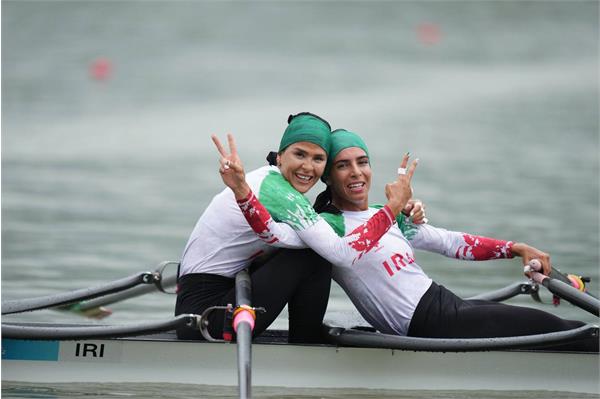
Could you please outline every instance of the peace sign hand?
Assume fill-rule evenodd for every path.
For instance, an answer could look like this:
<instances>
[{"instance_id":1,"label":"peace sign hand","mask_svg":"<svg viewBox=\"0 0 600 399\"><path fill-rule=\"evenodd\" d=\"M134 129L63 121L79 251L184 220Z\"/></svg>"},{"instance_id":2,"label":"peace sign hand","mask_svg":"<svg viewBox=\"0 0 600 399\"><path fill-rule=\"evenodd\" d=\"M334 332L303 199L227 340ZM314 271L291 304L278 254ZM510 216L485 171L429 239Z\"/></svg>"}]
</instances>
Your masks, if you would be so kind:
<instances>
[{"instance_id":1,"label":"peace sign hand","mask_svg":"<svg viewBox=\"0 0 600 399\"><path fill-rule=\"evenodd\" d=\"M245 174L241 160L238 155L234 138L232 134L227 134L229 149L229 154L225 149L219 139L214 135L210 135L221 157L219 158L220 166L219 171L223 181L234 193L236 199L241 200L246 198L250 192L250 188L245 180Z\"/></svg>"},{"instance_id":2,"label":"peace sign hand","mask_svg":"<svg viewBox=\"0 0 600 399\"><path fill-rule=\"evenodd\" d=\"M396 181L392 183L386 184L385 191L388 202L387 204L396 216L406 206L407 202L411 199L413 192L411 185L411 181L418 163L418 159L414 160L407 169L408 162L410 157L408 153L404 155L404 156L399 169L398 170L398 176Z\"/></svg>"}]
</instances>

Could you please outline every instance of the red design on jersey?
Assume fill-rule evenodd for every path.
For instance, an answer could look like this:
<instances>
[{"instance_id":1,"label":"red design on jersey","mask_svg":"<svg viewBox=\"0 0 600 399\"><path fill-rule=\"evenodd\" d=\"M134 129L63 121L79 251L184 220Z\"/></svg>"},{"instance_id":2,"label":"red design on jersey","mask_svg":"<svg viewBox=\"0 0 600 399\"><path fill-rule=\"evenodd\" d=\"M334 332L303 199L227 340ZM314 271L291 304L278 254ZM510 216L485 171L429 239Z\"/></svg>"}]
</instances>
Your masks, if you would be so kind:
<instances>
[{"instance_id":1,"label":"red design on jersey","mask_svg":"<svg viewBox=\"0 0 600 399\"><path fill-rule=\"evenodd\" d=\"M391 261L395 267L395 271L393 270L388 261L383 261L383 265L390 277L394 275L396 271L400 271L402 269L415 262L414 258L410 253L406 252L404 257L402 254L395 253L390 257Z\"/></svg>"},{"instance_id":2,"label":"red design on jersey","mask_svg":"<svg viewBox=\"0 0 600 399\"><path fill-rule=\"evenodd\" d=\"M400 270L401 267L405 267L406 265L404 261L403 262L404 257L400 254L395 253L391 258L392 261L398 270Z\"/></svg>"},{"instance_id":3,"label":"red design on jersey","mask_svg":"<svg viewBox=\"0 0 600 399\"><path fill-rule=\"evenodd\" d=\"M387 261L385 261L384 260L383 265L386 269L386 270L390 277L394 275L394 273L391 268Z\"/></svg>"},{"instance_id":4,"label":"red design on jersey","mask_svg":"<svg viewBox=\"0 0 600 399\"><path fill-rule=\"evenodd\" d=\"M278 241L278 238L269 230L268 225L272 218L268 212L258 200L251 190L246 198L242 200L237 200L238 205L247 221L253 230L259 237L262 240L268 244L272 244Z\"/></svg>"},{"instance_id":5,"label":"red design on jersey","mask_svg":"<svg viewBox=\"0 0 600 399\"><path fill-rule=\"evenodd\" d=\"M465 245L459 246L454 256L459 259L474 260L485 260L503 258L512 258L513 256L511 250L512 244L514 243L481 236L475 236L467 234L463 234Z\"/></svg>"},{"instance_id":6,"label":"red design on jersey","mask_svg":"<svg viewBox=\"0 0 600 399\"><path fill-rule=\"evenodd\" d=\"M359 253L357 258L354 259L353 263L357 260L361 258L363 254L368 253L373 248L377 246L380 238L389 230L395 220L391 215L393 215L387 204L374 215L365 223L359 226L347 236L357 235L359 236L348 244Z\"/></svg>"}]
</instances>

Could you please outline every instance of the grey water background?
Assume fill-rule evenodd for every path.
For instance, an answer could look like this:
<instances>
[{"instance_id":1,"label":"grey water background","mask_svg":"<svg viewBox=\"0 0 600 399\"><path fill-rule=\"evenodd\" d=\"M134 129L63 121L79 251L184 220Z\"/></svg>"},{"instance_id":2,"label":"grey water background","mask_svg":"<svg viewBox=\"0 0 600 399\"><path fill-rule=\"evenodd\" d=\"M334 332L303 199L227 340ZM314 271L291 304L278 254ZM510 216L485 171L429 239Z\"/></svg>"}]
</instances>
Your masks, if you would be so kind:
<instances>
[{"instance_id":1,"label":"grey water background","mask_svg":"<svg viewBox=\"0 0 600 399\"><path fill-rule=\"evenodd\" d=\"M359 132L369 145L374 173L371 202L384 202L383 185L394 178L401 155L408 150L421 160L414 179L415 196L425 201L431 225L527 243L550 253L554 264L563 270L592 277L591 292L599 295L599 170L598 3L594 1L412 2L116 2L2 1L2 300L25 298L91 286L155 267L161 260L178 260L195 222L213 195L224 188L217 171L217 155L208 135L234 133L247 170L262 166L267 151L276 149L289 114L307 110L323 116L334 125ZM463 262L419 252L416 259L433 279L465 297L523 280L520 261ZM110 387L18 384L2 384L5 397L232 397L236 391L216 387L171 389L122 383ZM109 306L115 313L101 322L132 323L172 317L174 296L152 294ZM413 393L288 390L255 392L265 397L521 397L520 393L465 392ZM349 324L361 321L344 293L334 284L326 318ZM4 321L93 322L68 313L43 311L2 317ZM597 319L565 302L557 308L521 297L508 302L542 308L562 316L597 323ZM101 57L111 61L112 71L106 80L91 77L90 64ZM547 391L544 397L576 397ZM284 313L274 327L287 327ZM324 187L320 185L308 195L312 198Z\"/></svg>"}]
</instances>

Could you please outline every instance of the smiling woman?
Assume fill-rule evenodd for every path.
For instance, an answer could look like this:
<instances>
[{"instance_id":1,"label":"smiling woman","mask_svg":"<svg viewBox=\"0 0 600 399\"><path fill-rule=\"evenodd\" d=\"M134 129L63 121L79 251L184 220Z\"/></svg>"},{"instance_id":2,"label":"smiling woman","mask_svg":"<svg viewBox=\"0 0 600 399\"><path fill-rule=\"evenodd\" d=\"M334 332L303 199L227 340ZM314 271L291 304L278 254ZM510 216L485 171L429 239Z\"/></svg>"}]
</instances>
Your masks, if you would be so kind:
<instances>
[{"instance_id":1,"label":"smiling woman","mask_svg":"<svg viewBox=\"0 0 600 399\"><path fill-rule=\"evenodd\" d=\"M333 168L339 180L340 184L333 187L335 194L341 198L345 209L350 210L360 210L361 205L368 201L368 194L371 184L371 171L368 157L362 149L354 147L345 150L339 154Z\"/></svg>"},{"instance_id":2,"label":"smiling woman","mask_svg":"<svg viewBox=\"0 0 600 399\"><path fill-rule=\"evenodd\" d=\"M294 342L320 342L321 325L329 297L331 268L328 262L342 258L350 264L364 252L369 250L392 225L397 215L409 199L406 185L396 185L390 192L388 204L347 236L339 237L326 221L317 214L303 194L313 187L324 172L331 139L331 129L327 122L314 114L302 113L290 117L281 141L275 165L266 166L253 171L246 176L232 135L228 135L229 153L215 135L213 140L221 156L219 170L222 178L229 188L215 196L197 223L188 241L182 257L176 311L176 315L187 313L201 314L207 308L235 303L234 277L238 272L251 266L250 275L252 283L252 306L265 307L266 313L257 315L254 335L260 334L271 324L287 304L289 312L289 341ZM209 330L213 337L222 336L225 325L223 314L213 312L209 317ZM178 332L179 337L185 339L200 339L200 333L183 327ZM311 251L297 251L308 246L327 259L321 258ZM287 248L274 254L274 247ZM258 198L265 208L257 209Z\"/></svg>"},{"instance_id":3,"label":"smiling woman","mask_svg":"<svg viewBox=\"0 0 600 399\"><path fill-rule=\"evenodd\" d=\"M343 202L344 209L358 211L364 209L365 204L368 204L368 195L371 184L371 171L368 148L364 142L359 136L355 136L342 129L338 129L331 133L335 134L336 140L332 141L332 145L330 153L332 161L328 167L323 177L323 181L327 184L328 190L333 190L335 196ZM334 172L340 184L332 186L330 176Z\"/></svg>"},{"instance_id":4,"label":"smiling woman","mask_svg":"<svg viewBox=\"0 0 600 399\"><path fill-rule=\"evenodd\" d=\"M343 288L364 318L379 331L389 334L434 338L486 338L540 334L573 329L583 326L584 322L562 319L540 310L481 300L463 300L428 277L417 262L414 248L441 254L451 258L475 261L519 257L528 265L534 258L541 268L543 263L547 267L545 274L550 273L550 260L547 254L525 244L450 231L425 224L417 226L399 219L397 224L382 237L376 250L365 254L352 268L333 263L332 278ZM369 205L368 195L371 173L366 145L357 134L343 130L335 130L332 135L332 144L328 162L332 165L325 177L329 192L322 195L316 208L328 208L322 215L341 235L370 217L379 207ZM598 339L589 338L555 349L598 351ZM409 155L406 154L398 171L399 179L414 174L414 163L407 169Z\"/></svg>"},{"instance_id":5,"label":"smiling woman","mask_svg":"<svg viewBox=\"0 0 600 399\"><path fill-rule=\"evenodd\" d=\"M298 235L319 254L332 262L332 277L342 287L365 320L378 331L387 334L428 338L487 338L534 335L577 329L586 324L580 321L562 319L541 310L482 300L464 300L433 281L417 263L415 249L425 250L461 260L480 261L521 257L524 265L539 264L545 275L551 272L549 255L526 244L446 230L425 224L417 225L403 215L398 218L396 224L377 237L369 236L361 226L381 212L379 205L369 205L368 197L371 174L367 148L362 139L355 133L340 129L331 134L332 145L328 157L328 167L324 175L328 190L319 195L315 209L322 211L321 216L342 238L355 235L359 238L348 243L358 254L352 259L339 252L324 252L319 244L326 229L297 231ZM255 197L239 205L253 229L267 244L285 235L272 220L268 210ZM386 185L386 195L393 199L395 188L400 187L399 197L407 199L412 195L411 181L417 166L416 160L409 165L409 153L401 161L396 182ZM564 345L557 345L554 349L598 352L598 339L590 337ZM235 192L240 191L242 174L232 172L229 178L223 178ZM317 240L310 240L306 232L318 235ZM229 162L228 157L222 153L224 162ZM266 230L270 236L263 236Z\"/></svg>"},{"instance_id":6,"label":"smiling woman","mask_svg":"<svg viewBox=\"0 0 600 399\"><path fill-rule=\"evenodd\" d=\"M330 144L330 126L326 121L313 114L302 113L288 118L288 125L282 137L276 166L265 166L248 174L249 187L243 187L243 192L234 194L229 188L215 196L198 221L183 252L179 274L178 293L175 311L176 315L188 313L200 314L210 307L235 303L234 277L237 273L253 264L250 275L252 288L251 302L253 306L266 308L266 313L257 315L254 334L259 334L269 326L289 302L290 341L312 342L318 339L318 332L326 307L329 296L331 269L328 263L310 254L303 256L301 251L294 251L296 256L275 268L272 261L263 261L270 256L276 260L285 255L287 251L274 255L274 249L261 242L247 223L236 202L237 195L247 196L251 188L269 206L271 211L301 226L312 222L312 218L303 218L302 194L309 191L323 172ZM233 156L226 160L221 160L220 173L224 179L241 166L233 138L229 135L229 145ZM224 336L225 318L223 313L213 312L210 317L209 331L214 338ZM201 339L201 335L195 330L184 328L178 330L178 337L182 339ZM302 248L302 242L298 239L277 246L289 248ZM214 135L213 140L222 156L227 152Z\"/></svg>"},{"instance_id":7,"label":"smiling woman","mask_svg":"<svg viewBox=\"0 0 600 399\"><path fill-rule=\"evenodd\" d=\"M277 164L283 177L299 192L304 194L312 188L322 174L325 168L327 158L327 154L321 146L310 142L301 142L292 144L288 147L277 156Z\"/></svg>"}]
</instances>

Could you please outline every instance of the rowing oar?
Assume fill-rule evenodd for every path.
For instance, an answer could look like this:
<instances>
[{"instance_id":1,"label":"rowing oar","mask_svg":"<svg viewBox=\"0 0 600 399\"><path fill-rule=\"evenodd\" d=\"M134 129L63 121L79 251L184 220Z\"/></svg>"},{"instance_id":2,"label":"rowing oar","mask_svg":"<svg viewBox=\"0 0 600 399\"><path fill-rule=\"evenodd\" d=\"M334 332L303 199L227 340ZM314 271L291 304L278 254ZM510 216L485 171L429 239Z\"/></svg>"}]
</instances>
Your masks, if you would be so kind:
<instances>
[{"instance_id":1,"label":"rowing oar","mask_svg":"<svg viewBox=\"0 0 600 399\"><path fill-rule=\"evenodd\" d=\"M524 272L530 273L531 279L539 284L541 284L554 294L583 309L597 316L600 316L600 301L596 298L552 276L553 275L547 276L541 273L542 267L541 263L536 259L532 259L524 268Z\"/></svg>"},{"instance_id":2,"label":"rowing oar","mask_svg":"<svg viewBox=\"0 0 600 399\"><path fill-rule=\"evenodd\" d=\"M77 290L68 292L40 297L17 300L13 300L1 301L2 315L30 311L71 304L80 301L99 297L128 289L141 284L155 284L160 281L160 277L157 273L147 272L141 272L134 275L111 282L92 287Z\"/></svg>"},{"instance_id":3,"label":"rowing oar","mask_svg":"<svg viewBox=\"0 0 600 399\"><path fill-rule=\"evenodd\" d=\"M169 294L173 293L166 290L176 285L177 279L177 273L165 277L164 271L167 267L172 265L179 266L179 262L173 261L164 261L159 264L154 273L161 278L155 280L155 284L149 284L139 285L122 291L96 298L58 307L55 309L74 313L88 318L101 319L112 314L110 309L105 308L105 306L149 293L158 291Z\"/></svg>"},{"instance_id":4,"label":"rowing oar","mask_svg":"<svg viewBox=\"0 0 600 399\"><path fill-rule=\"evenodd\" d=\"M256 319L255 311L251 306L251 281L250 276L247 270L243 270L238 273L235 280L236 290L236 306L233 316L233 328L236 333L238 362L238 376L239 398L251 398L251 360L252 354L251 350L252 340L252 333Z\"/></svg>"}]
</instances>

